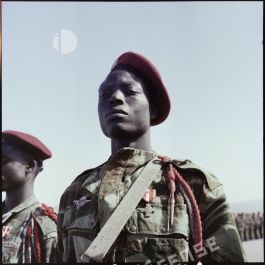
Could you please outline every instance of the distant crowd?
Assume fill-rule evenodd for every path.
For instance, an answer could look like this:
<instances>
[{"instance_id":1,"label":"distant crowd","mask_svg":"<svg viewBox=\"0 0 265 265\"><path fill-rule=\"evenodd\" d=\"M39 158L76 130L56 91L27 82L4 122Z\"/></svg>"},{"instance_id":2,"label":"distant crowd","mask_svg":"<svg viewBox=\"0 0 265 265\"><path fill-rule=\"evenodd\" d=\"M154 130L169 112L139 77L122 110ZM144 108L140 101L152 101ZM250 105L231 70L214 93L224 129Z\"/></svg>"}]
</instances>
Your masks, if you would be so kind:
<instances>
[{"instance_id":1,"label":"distant crowd","mask_svg":"<svg viewBox=\"0 0 265 265\"><path fill-rule=\"evenodd\" d=\"M262 238L264 237L264 224L263 213L258 212L256 213L236 213L235 215L235 219L239 234L242 241L246 241L251 240Z\"/></svg>"}]
</instances>

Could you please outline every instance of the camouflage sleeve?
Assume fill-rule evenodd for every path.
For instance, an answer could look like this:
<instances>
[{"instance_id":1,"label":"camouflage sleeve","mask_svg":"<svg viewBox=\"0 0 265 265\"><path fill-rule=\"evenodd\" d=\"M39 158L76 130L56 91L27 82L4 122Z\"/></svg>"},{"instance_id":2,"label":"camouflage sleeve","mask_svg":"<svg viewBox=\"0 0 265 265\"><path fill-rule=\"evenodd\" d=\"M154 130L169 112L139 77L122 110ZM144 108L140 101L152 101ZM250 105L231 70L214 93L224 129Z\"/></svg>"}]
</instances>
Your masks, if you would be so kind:
<instances>
[{"instance_id":1,"label":"camouflage sleeve","mask_svg":"<svg viewBox=\"0 0 265 265\"><path fill-rule=\"evenodd\" d=\"M203 239L208 251L206 255L202 257L202 261L209 262L215 261L216 262L242 262L246 261L245 255L237 229L233 214L227 202L225 192L224 194L223 186L213 175L206 175L207 181L203 186L202 189L199 208L200 206L201 217L203 232Z\"/></svg>"},{"instance_id":2,"label":"camouflage sleeve","mask_svg":"<svg viewBox=\"0 0 265 265\"><path fill-rule=\"evenodd\" d=\"M56 263L61 261L58 261L57 252L57 235L48 235L44 240L44 244L45 258L45 262L48 263Z\"/></svg>"},{"instance_id":3,"label":"camouflage sleeve","mask_svg":"<svg viewBox=\"0 0 265 265\"><path fill-rule=\"evenodd\" d=\"M57 216L55 212L53 212L52 208L46 206L46 205L42 204L42 207L38 207L33 213L34 220L36 221L34 230L39 227L41 233L38 234L42 237L36 237L37 232L34 233L35 239L35 243L36 253L37 257L41 257L41 262L48 263L53 263L58 262L57 257L57 241L58 243L57 234L57 226L56 224L57 220Z\"/></svg>"}]
</instances>

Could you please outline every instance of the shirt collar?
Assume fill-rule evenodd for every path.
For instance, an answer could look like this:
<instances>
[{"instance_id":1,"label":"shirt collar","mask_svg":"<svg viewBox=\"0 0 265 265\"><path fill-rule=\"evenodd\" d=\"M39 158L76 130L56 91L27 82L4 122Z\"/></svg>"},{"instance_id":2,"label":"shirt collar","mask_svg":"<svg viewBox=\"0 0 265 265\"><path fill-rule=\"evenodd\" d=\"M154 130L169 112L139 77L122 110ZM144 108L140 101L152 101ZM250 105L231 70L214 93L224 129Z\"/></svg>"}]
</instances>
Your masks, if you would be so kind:
<instances>
[{"instance_id":1,"label":"shirt collar","mask_svg":"<svg viewBox=\"0 0 265 265\"><path fill-rule=\"evenodd\" d=\"M112 168L123 167L132 168L138 165L144 164L151 160L157 155L155 151L146 151L129 147L125 147L120 149L109 157L108 161L102 165L99 171L88 178L84 182L81 187L82 193L84 195L90 195L95 196L97 195L101 180L101 178L104 174L106 170L110 170Z\"/></svg>"},{"instance_id":2,"label":"shirt collar","mask_svg":"<svg viewBox=\"0 0 265 265\"><path fill-rule=\"evenodd\" d=\"M24 201L9 211L9 213L16 213L21 211L30 206L35 202L38 201L38 200L35 194L33 194ZM5 208L5 202L4 200L3 205Z\"/></svg>"}]
</instances>

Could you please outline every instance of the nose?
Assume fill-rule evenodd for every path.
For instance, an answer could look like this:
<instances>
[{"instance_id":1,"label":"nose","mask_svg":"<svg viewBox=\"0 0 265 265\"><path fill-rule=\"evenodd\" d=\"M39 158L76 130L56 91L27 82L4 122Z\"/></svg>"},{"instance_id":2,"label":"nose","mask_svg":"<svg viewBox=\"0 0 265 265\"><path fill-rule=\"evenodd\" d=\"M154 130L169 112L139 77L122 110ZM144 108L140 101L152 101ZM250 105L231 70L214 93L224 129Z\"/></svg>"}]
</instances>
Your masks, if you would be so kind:
<instances>
[{"instance_id":1,"label":"nose","mask_svg":"<svg viewBox=\"0 0 265 265\"><path fill-rule=\"evenodd\" d=\"M116 89L113 93L110 98L110 104L113 105L119 105L124 103L124 94L118 89Z\"/></svg>"}]
</instances>

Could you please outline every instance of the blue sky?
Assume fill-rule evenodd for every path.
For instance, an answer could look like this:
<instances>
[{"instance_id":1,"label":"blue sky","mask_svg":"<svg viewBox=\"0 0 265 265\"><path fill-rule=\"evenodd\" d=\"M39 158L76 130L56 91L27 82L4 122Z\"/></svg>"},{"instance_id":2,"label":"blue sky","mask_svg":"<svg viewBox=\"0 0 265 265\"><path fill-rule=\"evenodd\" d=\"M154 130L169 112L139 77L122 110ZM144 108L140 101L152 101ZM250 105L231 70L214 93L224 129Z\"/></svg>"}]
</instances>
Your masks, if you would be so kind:
<instances>
[{"instance_id":1,"label":"blue sky","mask_svg":"<svg viewBox=\"0 0 265 265\"><path fill-rule=\"evenodd\" d=\"M40 138L53 151L53 157L44 163L45 169L36 179L35 190L40 200L52 205L57 205L62 193L78 174L89 168L97 166L107 160L110 154L110 141L102 133L99 124L97 112L98 87L106 76L117 57L125 51L134 51L143 54L157 66L168 89L172 105L169 117L163 124L153 127L151 133L153 147L158 153L180 159L189 159L210 171L220 179L223 184L229 201L234 202L261 199L263 195L263 127L262 104L263 99L262 60L262 30L263 25L262 2L245 2L138 2L115 2L111 3L97 2L68 2L64 3L40 2L36 3L24 2L4 2L2 11L3 51L2 128L18 130L30 133ZM77 39L77 45L73 53L65 54L57 52L53 44L54 36L63 29L69 30L74 33Z\"/></svg>"}]
</instances>

